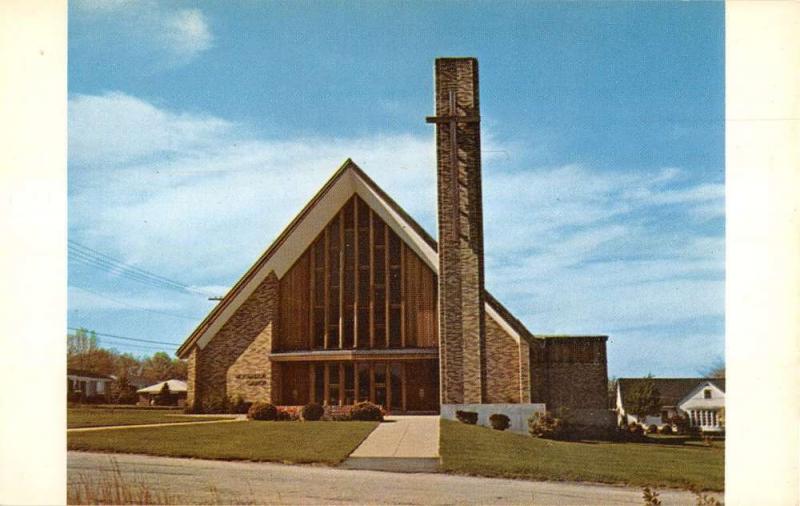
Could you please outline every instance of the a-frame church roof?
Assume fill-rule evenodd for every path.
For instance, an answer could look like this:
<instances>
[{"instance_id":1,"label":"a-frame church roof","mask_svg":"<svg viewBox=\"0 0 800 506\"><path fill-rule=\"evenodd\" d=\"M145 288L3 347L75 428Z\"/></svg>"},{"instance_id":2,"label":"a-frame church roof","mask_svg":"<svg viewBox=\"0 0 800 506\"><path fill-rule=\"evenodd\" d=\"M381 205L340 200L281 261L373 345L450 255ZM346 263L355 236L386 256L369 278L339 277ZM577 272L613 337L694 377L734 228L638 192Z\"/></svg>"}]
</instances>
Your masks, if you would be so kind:
<instances>
[{"instance_id":1,"label":"a-frame church roof","mask_svg":"<svg viewBox=\"0 0 800 506\"><path fill-rule=\"evenodd\" d=\"M371 179L364 171L348 158L281 233L277 238L209 313L176 352L179 357L187 358L192 348L196 344L203 348L268 275L272 270L280 278L308 248L318 234L353 194L357 194L426 264L433 272L438 274L438 261L437 242L398 204ZM529 341L534 337L521 322L517 319L487 291L485 291L486 315L492 318L518 342L522 339Z\"/></svg>"}]
</instances>

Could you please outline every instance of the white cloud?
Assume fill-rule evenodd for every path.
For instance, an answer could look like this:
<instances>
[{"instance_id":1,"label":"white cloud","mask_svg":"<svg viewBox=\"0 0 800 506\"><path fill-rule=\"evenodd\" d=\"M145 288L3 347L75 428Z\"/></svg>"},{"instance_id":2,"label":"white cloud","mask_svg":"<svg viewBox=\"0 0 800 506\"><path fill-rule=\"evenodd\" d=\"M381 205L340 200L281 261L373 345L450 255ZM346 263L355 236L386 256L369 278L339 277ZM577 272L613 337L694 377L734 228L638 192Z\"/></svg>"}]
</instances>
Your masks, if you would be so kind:
<instances>
[{"instance_id":1,"label":"white cloud","mask_svg":"<svg viewBox=\"0 0 800 506\"><path fill-rule=\"evenodd\" d=\"M75 96L70 101L70 238L162 275L222 293L235 282L344 160L351 157L435 236L435 153L431 136L377 134L358 138L259 139L241 126L219 118L168 110L118 92L99 96ZM487 286L535 332L621 332L633 347L634 335L621 329L647 326L664 328L695 319L720 318L723 312L724 246L722 232L703 231L709 219L722 217L724 189L720 184L692 182L689 171L669 167L654 173L601 170L575 165L510 171L504 152L519 153L514 145L500 142L484 131L484 201Z\"/></svg>"},{"instance_id":2,"label":"white cloud","mask_svg":"<svg viewBox=\"0 0 800 506\"><path fill-rule=\"evenodd\" d=\"M164 21L168 29L164 36L177 57L181 59L189 59L211 47L213 38L204 15L197 9L179 10Z\"/></svg>"},{"instance_id":3,"label":"white cloud","mask_svg":"<svg viewBox=\"0 0 800 506\"><path fill-rule=\"evenodd\" d=\"M94 0L76 0L74 15L90 24L98 38L107 43L115 42L119 47L128 51L138 52L145 57L143 61L169 66L181 65L188 63L213 46L213 35L206 16L199 9L179 9L173 3L150 0L137 1L125 0L98 1Z\"/></svg>"},{"instance_id":4,"label":"white cloud","mask_svg":"<svg viewBox=\"0 0 800 506\"><path fill-rule=\"evenodd\" d=\"M221 119L184 113L173 113L158 108L143 100L120 93L109 93L102 95L77 95L70 98L68 122L70 162L81 166L99 167L111 165L117 167L144 158L156 156L169 157L178 155L187 157L201 149L216 146L232 131L232 124Z\"/></svg>"}]
</instances>

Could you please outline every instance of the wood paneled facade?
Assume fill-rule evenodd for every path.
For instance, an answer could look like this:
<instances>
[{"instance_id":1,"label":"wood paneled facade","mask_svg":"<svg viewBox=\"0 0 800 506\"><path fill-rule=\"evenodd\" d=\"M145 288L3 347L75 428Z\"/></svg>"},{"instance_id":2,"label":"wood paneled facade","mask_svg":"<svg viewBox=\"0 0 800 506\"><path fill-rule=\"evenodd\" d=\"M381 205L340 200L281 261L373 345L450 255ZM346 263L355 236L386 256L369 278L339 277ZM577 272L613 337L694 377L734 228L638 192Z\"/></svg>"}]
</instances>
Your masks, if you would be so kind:
<instances>
[{"instance_id":1,"label":"wood paneled facade","mask_svg":"<svg viewBox=\"0 0 800 506\"><path fill-rule=\"evenodd\" d=\"M438 344L437 323L437 279L432 270L357 196L353 196L282 278L280 285L280 330L274 351L355 349L435 348Z\"/></svg>"},{"instance_id":2,"label":"wood paneled facade","mask_svg":"<svg viewBox=\"0 0 800 506\"><path fill-rule=\"evenodd\" d=\"M364 399L398 410L438 410L437 319L437 276L362 199L354 194L280 280L279 329L273 342L272 359L281 363L281 403L302 404L312 401L335 405L346 405ZM414 392L408 393L408 371L435 381L426 388L414 384ZM335 352L350 351L345 357Z\"/></svg>"}]
</instances>

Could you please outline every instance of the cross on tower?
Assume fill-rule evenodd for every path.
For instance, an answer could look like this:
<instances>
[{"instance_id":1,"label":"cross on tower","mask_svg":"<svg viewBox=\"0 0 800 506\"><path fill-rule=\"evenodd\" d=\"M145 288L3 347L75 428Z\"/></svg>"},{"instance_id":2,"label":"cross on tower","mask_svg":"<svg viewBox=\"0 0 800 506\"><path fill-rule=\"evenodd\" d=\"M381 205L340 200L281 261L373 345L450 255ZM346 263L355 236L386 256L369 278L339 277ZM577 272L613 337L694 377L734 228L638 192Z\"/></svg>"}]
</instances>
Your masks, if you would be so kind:
<instances>
[{"instance_id":1,"label":"cross on tower","mask_svg":"<svg viewBox=\"0 0 800 506\"><path fill-rule=\"evenodd\" d=\"M484 310L480 143L478 81L477 59L472 58L438 58L435 63L435 116L427 117L426 122L436 124L439 245L438 307L439 319L440 393L442 405L480 403L485 399L485 317Z\"/></svg>"},{"instance_id":2,"label":"cross on tower","mask_svg":"<svg viewBox=\"0 0 800 506\"><path fill-rule=\"evenodd\" d=\"M459 123L480 123L480 117L477 115L458 115L455 89L448 89L448 114L443 116L430 116L426 117L426 122L436 124L437 126L446 125L449 127L450 151L450 162L452 174L452 181L451 192L454 203L453 210L453 217L454 233L457 238L461 237L460 230L460 224L459 185L457 128Z\"/></svg>"}]
</instances>

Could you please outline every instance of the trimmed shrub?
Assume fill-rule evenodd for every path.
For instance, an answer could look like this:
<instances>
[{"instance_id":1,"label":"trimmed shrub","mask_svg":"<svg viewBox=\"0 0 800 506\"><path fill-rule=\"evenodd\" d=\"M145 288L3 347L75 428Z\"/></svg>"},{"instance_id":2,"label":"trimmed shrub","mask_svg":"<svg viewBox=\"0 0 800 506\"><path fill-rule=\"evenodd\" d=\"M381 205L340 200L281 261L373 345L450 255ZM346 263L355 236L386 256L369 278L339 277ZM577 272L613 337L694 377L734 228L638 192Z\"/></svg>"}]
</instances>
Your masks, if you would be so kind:
<instances>
[{"instance_id":1,"label":"trimmed shrub","mask_svg":"<svg viewBox=\"0 0 800 506\"><path fill-rule=\"evenodd\" d=\"M676 415L669 418L668 423L674 427L674 432L677 434L687 434L689 427L688 418L678 415Z\"/></svg>"},{"instance_id":2,"label":"trimmed shrub","mask_svg":"<svg viewBox=\"0 0 800 506\"><path fill-rule=\"evenodd\" d=\"M278 408L276 421L296 421L300 419L300 415L296 409L286 408Z\"/></svg>"},{"instance_id":3,"label":"trimmed shrub","mask_svg":"<svg viewBox=\"0 0 800 506\"><path fill-rule=\"evenodd\" d=\"M165 381L159 393L154 396L154 404L157 406L168 406L173 404L173 397L171 394L168 383Z\"/></svg>"},{"instance_id":4,"label":"trimmed shrub","mask_svg":"<svg viewBox=\"0 0 800 506\"><path fill-rule=\"evenodd\" d=\"M120 391L115 399L115 403L120 404L131 405L135 405L138 401L138 395L134 388L133 389Z\"/></svg>"},{"instance_id":5,"label":"trimmed shrub","mask_svg":"<svg viewBox=\"0 0 800 506\"><path fill-rule=\"evenodd\" d=\"M348 421L352 421L350 412L346 411L338 411L326 414L322 419L326 421L335 421L339 422Z\"/></svg>"},{"instance_id":6,"label":"trimmed shrub","mask_svg":"<svg viewBox=\"0 0 800 506\"><path fill-rule=\"evenodd\" d=\"M665 435L669 435L673 434L673 430L671 425L667 424L664 424L659 430L659 434Z\"/></svg>"},{"instance_id":7,"label":"trimmed shrub","mask_svg":"<svg viewBox=\"0 0 800 506\"><path fill-rule=\"evenodd\" d=\"M202 409L200 407L199 403L196 402L191 404L186 404L183 409L184 414L200 414L202 413Z\"/></svg>"},{"instance_id":8,"label":"trimmed shrub","mask_svg":"<svg viewBox=\"0 0 800 506\"><path fill-rule=\"evenodd\" d=\"M510 425L510 419L506 414L495 413L490 416L489 420L493 429L502 431L507 429Z\"/></svg>"},{"instance_id":9,"label":"trimmed shrub","mask_svg":"<svg viewBox=\"0 0 800 506\"><path fill-rule=\"evenodd\" d=\"M548 439L568 439L572 436L573 428L567 420L562 418L556 418L549 412L541 413L535 412L528 420L529 433L533 436Z\"/></svg>"},{"instance_id":10,"label":"trimmed shrub","mask_svg":"<svg viewBox=\"0 0 800 506\"><path fill-rule=\"evenodd\" d=\"M89 396L85 398L84 402L88 403L89 404L104 404L108 402L105 396L101 394L95 394Z\"/></svg>"},{"instance_id":11,"label":"trimmed shrub","mask_svg":"<svg viewBox=\"0 0 800 506\"><path fill-rule=\"evenodd\" d=\"M324 413L324 408L316 403L310 403L305 405L302 409L301 414L302 420L307 421L318 421L323 417Z\"/></svg>"},{"instance_id":12,"label":"trimmed shrub","mask_svg":"<svg viewBox=\"0 0 800 506\"><path fill-rule=\"evenodd\" d=\"M350 411L349 418L350 420L359 421L383 421L383 414L380 407L368 401L360 402L354 405Z\"/></svg>"},{"instance_id":13,"label":"trimmed shrub","mask_svg":"<svg viewBox=\"0 0 800 506\"><path fill-rule=\"evenodd\" d=\"M643 434L643 429L641 425L636 422L631 422L628 426L628 432L632 434L639 434L639 435Z\"/></svg>"},{"instance_id":14,"label":"trimmed shrub","mask_svg":"<svg viewBox=\"0 0 800 506\"><path fill-rule=\"evenodd\" d=\"M477 424L478 418L478 412L467 411L457 410L456 413L456 417L460 422L473 425Z\"/></svg>"},{"instance_id":15,"label":"trimmed shrub","mask_svg":"<svg viewBox=\"0 0 800 506\"><path fill-rule=\"evenodd\" d=\"M229 401L227 397L223 395L212 394L203 400L201 405L202 407L201 412L208 414L226 414L230 412Z\"/></svg>"},{"instance_id":16,"label":"trimmed shrub","mask_svg":"<svg viewBox=\"0 0 800 506\"><path fill-rule=\"evenodd\" d=\"M244 414L248 413L252 403L245 401L241 395L237 394L233 399L229 401L229 409L230 413L237 414Z\"/></svg>"},{"instance_id":17,"label":"trimmed shrub","mask_svg":"<svg viewBox=\"0 0 800 506\"><path fill-rule=\"evenodd\" d=\"M273 421L277 419L278 415L278 410L274 405L264 402L255 402L250 407L247 413L247 417L252 420Z\"/></svg>"},{"instance_id":18,"label":"trimmed shrub","mask_svg":"<svg viewBox=\"0 0 800 506\"><path fill-rule=\"evenodd\" d=\"M658 431L658 427L654 424L652 424L647 427L646 432L648 434L656 434Z\"/></svg>"}]
</instances>

